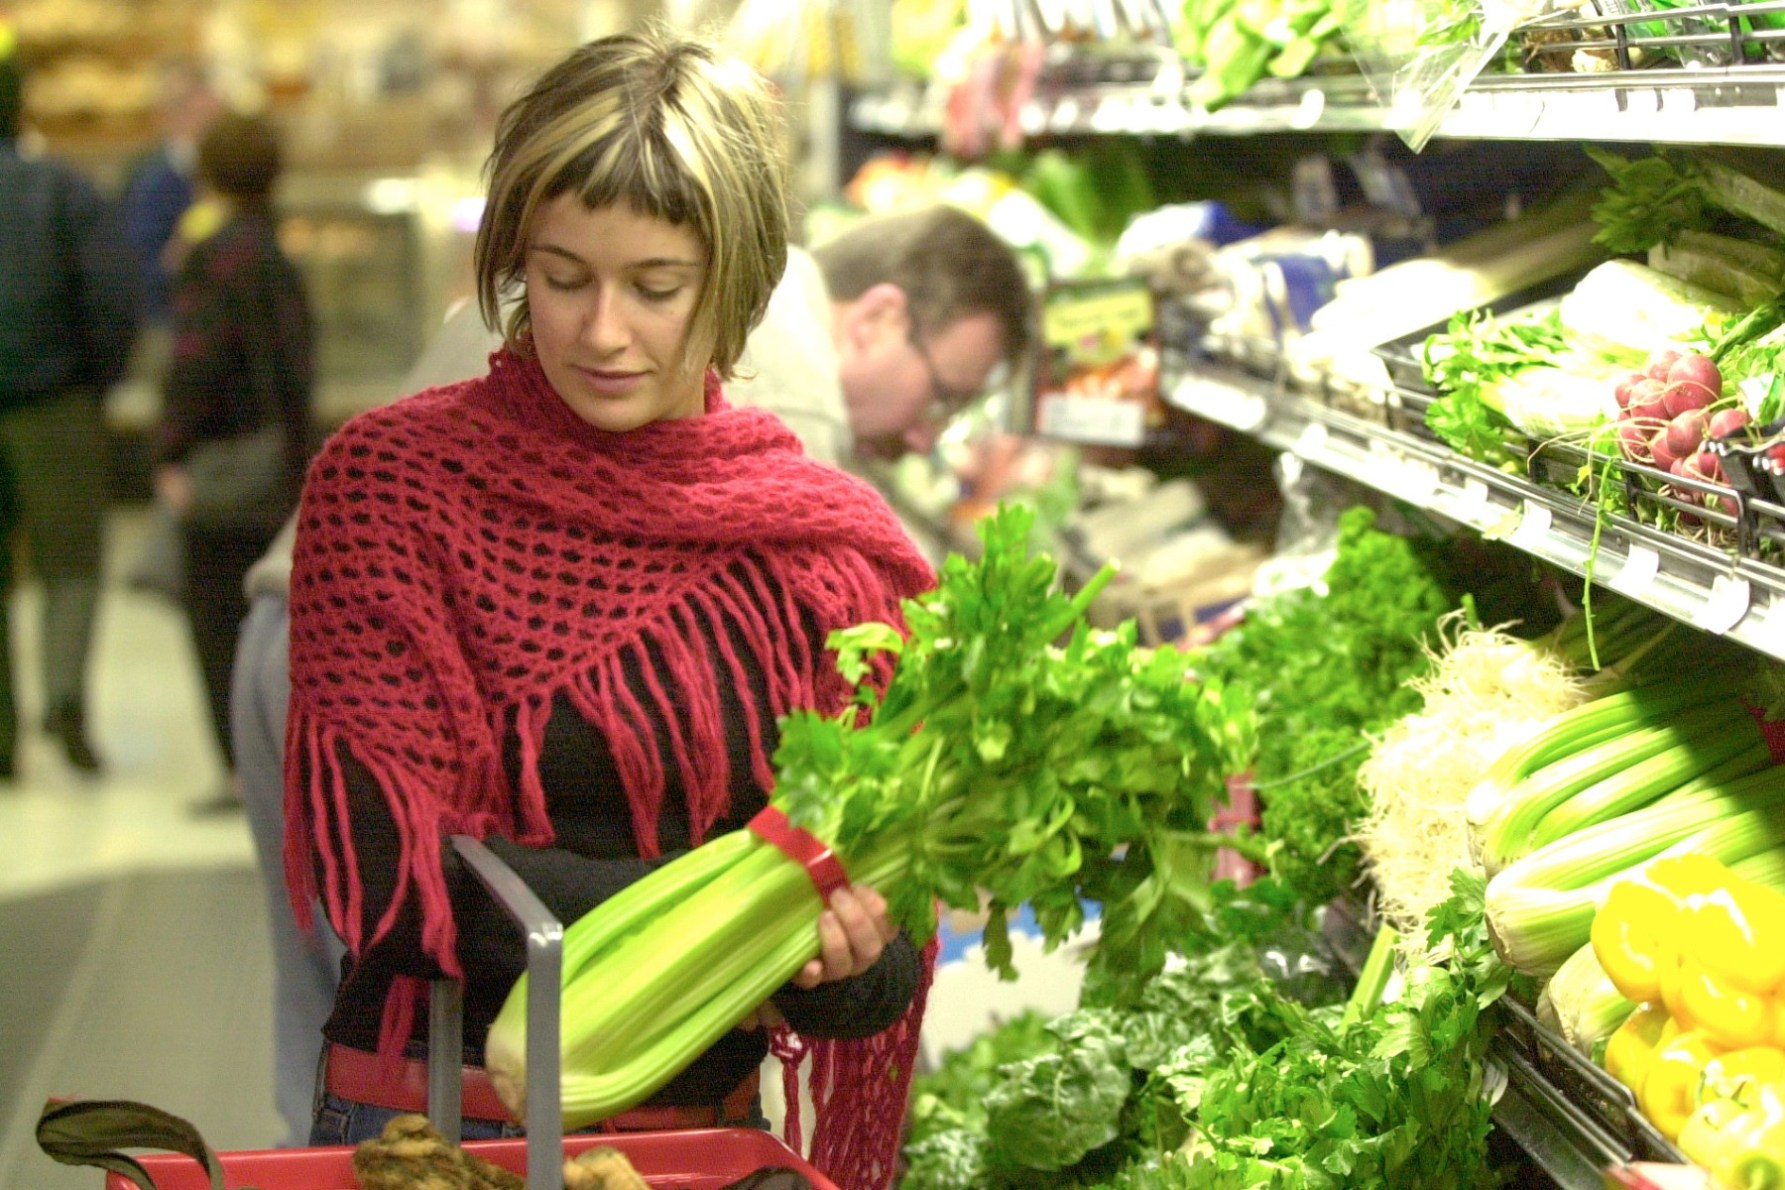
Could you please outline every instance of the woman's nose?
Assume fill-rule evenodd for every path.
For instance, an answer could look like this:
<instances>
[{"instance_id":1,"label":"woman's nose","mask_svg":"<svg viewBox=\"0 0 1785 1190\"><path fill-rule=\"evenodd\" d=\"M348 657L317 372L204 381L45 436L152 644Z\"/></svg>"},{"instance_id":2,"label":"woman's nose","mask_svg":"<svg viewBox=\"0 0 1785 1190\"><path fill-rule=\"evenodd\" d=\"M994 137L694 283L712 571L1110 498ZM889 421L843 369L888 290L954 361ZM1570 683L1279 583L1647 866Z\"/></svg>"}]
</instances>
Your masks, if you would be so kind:
<instances>
[{"instance_id":1,"label":"woman's nose","mask_svg":"<svg viewBox=\"0 0 1785 1190\"><path fill-rule=\"evenodd\" d=\"M630 333L623 316L620 303L611 293L596 296L585 323L584 336L587 343L594 349L603 354L612 354L624 349L630 342Z\"/></svg>"}]
</instances>

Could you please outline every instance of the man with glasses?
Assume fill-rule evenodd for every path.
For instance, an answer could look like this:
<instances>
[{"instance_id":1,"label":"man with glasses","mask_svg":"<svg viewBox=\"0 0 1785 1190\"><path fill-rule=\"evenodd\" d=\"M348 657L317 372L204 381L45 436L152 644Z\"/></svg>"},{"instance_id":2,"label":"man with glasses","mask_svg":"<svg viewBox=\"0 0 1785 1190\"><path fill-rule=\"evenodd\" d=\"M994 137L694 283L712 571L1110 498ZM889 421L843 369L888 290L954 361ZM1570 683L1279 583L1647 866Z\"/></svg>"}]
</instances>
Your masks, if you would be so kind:
<instances>
[{"instance_id":1,"label":"man with glasses","mask_svg":"<svg viewBox=\"0 0 1785 1190\"><path fill-rule=\"evenodd\" d=\"M945 423L986 390L999 370L1015 369L1031 346L1032 301L1027 279L1013 251L980 221L955 207L939 206L867 219L813 251L830 296L832 340L837 354L839 383L856 456L885 459L910 451L927 452Z\"/></svg>"}]
</instances>

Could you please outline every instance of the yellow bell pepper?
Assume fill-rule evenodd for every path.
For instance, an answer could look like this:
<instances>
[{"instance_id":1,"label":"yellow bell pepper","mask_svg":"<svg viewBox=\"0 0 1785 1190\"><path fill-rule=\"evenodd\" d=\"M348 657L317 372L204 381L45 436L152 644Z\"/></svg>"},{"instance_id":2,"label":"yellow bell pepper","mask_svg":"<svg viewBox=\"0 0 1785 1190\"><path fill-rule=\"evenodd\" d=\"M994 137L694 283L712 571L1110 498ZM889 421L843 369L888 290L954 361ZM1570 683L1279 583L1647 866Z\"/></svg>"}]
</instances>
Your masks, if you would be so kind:
<instances>
[{"instance_id":1,"label":"yellow bell pepper","mask_svg":"<svg viewBox=\"0 0 1785 1190\"><path fill-rule=\"evenodd\" d=\"M1725 1049L1785 1044L1785 894L1744 879L1711 857L1687 854L1655 860L1612 884L1591 928L1595 955L1623 996L1640 1001L1660 1001L1684 1030L1698 1032Z\"/></svg>"},{"instance_id":2,"label":"yellow bell pepper","mask_svg":"<svg viewBox=\"0 0 1785 1190\"><path fill-rule=\"evenodd\" d=\"M1651 1001L1639 1004L1607 1040L1602 1061L1605 1071L1635 1094L1640 1093L1643 1078L1657 1049L1672 1037L1669 1028L1677 1034L1677 1027L1662 1005Z\"/></svg>"},{"instance_id":3,"label":"yellow bell pepper","mask_svg":"<svg viewBox=\"0 0 1785 1190\"><path fill-rule=\"evenodd\" d=\"M1712 1099L1700 1105L1681 1128L1675 1143L1683 1154L1708 1171L1724 1156L1723 1131L1734 1122L1744 1116L1748 1109L1732 1099Z\"/></svg>"},{"instance_id":4,"label":"yellow bell pepper","mask_svg":"<svg viewBox=\"0 0 1785 1190\"><path fill-rule=\"evenodd\" d=\"M1643 1113L1669 1141L1675 1140L1686 1122L1698 1107L1698 1093L1706 1064L1723 1051L1699 1033L1689 1031L1681 1033L1670 1042L1657 1050L1644 1075L1638 1098Z\"/></svg>"},{"instance_id":5,"label":"yellow bell pepper","mask_svg":"<svg viewBox=\"0 0 1785 1190\"><path fill-rule=\"evenodd\" d=\"M1743 991L1767 997L1785 988L1785 894L1730 873L1722 885L1691 899L1687 912L1686 933L1692 952L1715 978Z\"/></svg>"},{"instance_id":6,"label":"yellow bell pepper","mask_svg":"<svg viewBox=\"0 0 1785 1190\"><path fill-rule=\"evenodd\" d=\"M1591 925L1590 938L1599 962L1621 994L1635 1002L1662 1000L1664 980L1685 949L1684 926L1689 896L1719 888L1732 875L1716 859L1689 854L1658 859L1613 882Z\"/></svg>"},{"instance_id":7,"label":"yellow bell pepper","mask_svg":"<svg viewBox=\"0 0 1785 1190\"><path fill-rule=\"evenodd\" d=\"M1689 1140L1693 1149L1684 1151L1707 1170L1718 1185L1729 1190L1785 1190L1785 1107L1776 1088L1766 1088L1755 1106L1739 1109L1732 1118L1710 1104L1699 1111L1719 1123L1704 1137L1690 1125L1681 1134L1682 1145Z\"/></svg>"},{"instance_id":8,"label":"yellow bell pepper","mask_svg":"<svg viewBox=\"0 0 1785 1190\"><path fill-rule=\"evenodd\" d=\"M1694 1028L1718 1044L1733 1049L1767 1045L1772 1041L1776 1022L1776 1002L1768 997L1747 992L1713 974L1696 956L1681 963L1678 997L1682 1025Z\"/></svg>"},{"instance_id":9,"label":"yellow bell pepper","mask_svg":"<svg viewBox=\"0 0 1785 1190\"><path fill-rule=\"evenodd\" d=\"M1785 1098L1785 1050L1766 1045L1733 1050L1716 1056L1705 1065L1700 1094L1701 1103L1722 1099L1734 1102L1744 1108L1760 1105L1764 1096L1769 1095L1776 1099Z\"/></svg>"}]
</instances>

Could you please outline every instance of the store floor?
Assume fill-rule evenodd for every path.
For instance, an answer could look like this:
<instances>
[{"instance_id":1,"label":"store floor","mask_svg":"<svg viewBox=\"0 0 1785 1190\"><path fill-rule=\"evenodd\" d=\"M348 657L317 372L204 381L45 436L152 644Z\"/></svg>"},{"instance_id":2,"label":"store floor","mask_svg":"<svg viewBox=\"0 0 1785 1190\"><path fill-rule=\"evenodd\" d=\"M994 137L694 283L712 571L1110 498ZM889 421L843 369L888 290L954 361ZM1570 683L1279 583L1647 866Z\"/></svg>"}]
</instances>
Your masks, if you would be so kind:
<instances>
[{"instance_id":1,"label":"store floor","mask_svg":"<svg viewBox=\"0 0 1785 1190\"><path fill-rule=\"evenodd\" d=\"M268 1146L281 1132L271 1099L270 966L261 889L243 816L192 817L188 806L217 790L222 770L207 726L196 659L180 612L164 600L126 588L114 578L106 585L93 657L92 738L107 764L101 777L85 777L68 766L55 744L29 733L21 741L17 780L0 785L0 1188L11 1190L99 1190L101 1171L60 1167L41 1154L34 1141L34 1122L47 1096L139 1099L183 1116L221 1150ZM13 608L23 723L37 722L34 639L36 592L26 587ZM145 511L124 507L111 518L108 570L120 573L140 537Z\"/></svg>"}]
</instances>

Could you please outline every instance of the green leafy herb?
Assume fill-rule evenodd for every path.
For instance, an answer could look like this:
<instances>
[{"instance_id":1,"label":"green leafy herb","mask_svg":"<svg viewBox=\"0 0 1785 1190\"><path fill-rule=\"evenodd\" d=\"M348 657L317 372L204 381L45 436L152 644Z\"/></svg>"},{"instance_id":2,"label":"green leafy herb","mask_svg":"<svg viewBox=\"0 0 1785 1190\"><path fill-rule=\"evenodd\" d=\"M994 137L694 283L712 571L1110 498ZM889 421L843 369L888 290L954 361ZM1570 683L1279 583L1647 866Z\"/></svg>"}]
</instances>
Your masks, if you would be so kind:
<instances>
[{"instance_id":1,"label":"green leafy herb","mask_svg":"<svg viewBox=\"0 0 1785 1190\"><path fill-rule=\"evenodd\" d=\"M1356 880L1359 855L1349 840L1365 802L1354 778L1367 753L1367 734L1418 708L1421 698L1404 683L1430 666L1422 642L1454 602L1446 586L1444 563L1432 546L1374 529L1374 513L1359 506L1340 516L1337 554L1324 579L1324 590L1304 589L1284 593L1263 602L1197 659L1197 671L1230 688L1250 692L1260 727L1253 777L1261 802L1261 834L1268 846L1272 871L1311 903L1324 903Z\"/></svg>"},{"instance_id":2,"label":"green leafy herb","mask_svg":"<svg viewBox=\"0 0 1785 1190\"><path fill-rule=\"evenodd\" d=\"M1706 201L1702 180L1690 161L1660 153L1632 160L1588 145L1585 151L1612 179L1591 213L1600 228L1594 241L1619 254L1642 253L1685 230L1708 230L1714 222L1714 212Z\"/></svg>"}]
</instances>

